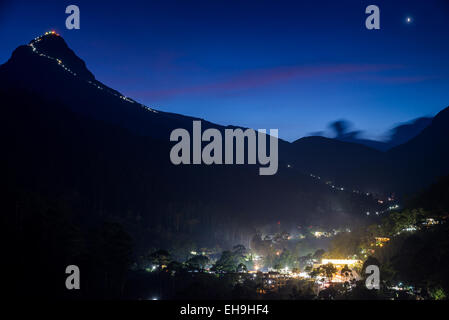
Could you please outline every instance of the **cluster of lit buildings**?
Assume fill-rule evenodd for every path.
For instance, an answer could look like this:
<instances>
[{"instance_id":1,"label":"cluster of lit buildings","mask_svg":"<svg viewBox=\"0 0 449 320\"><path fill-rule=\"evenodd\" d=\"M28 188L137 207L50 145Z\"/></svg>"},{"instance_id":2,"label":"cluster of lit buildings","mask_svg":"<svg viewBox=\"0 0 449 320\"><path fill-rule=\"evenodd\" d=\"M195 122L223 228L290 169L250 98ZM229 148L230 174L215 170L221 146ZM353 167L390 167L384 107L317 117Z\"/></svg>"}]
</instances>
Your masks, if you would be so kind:
<instances>
[{"instance_id":1,"label":"cluster of lit buildings","mask_svg":"<svg viewBox=\"0 0 449 320\"><path fill-rule=\"evenodd\" d=\"M355 259L322 259L320 263L313 264L313 269L317 269L330 263L336 268L330 280L322 275L318 275L312 278L308 272L296 272L288 268L284 268L278 271L261 272L256 270L248 272L248 276L253 279L257 279L263 282L263 286L258 289L258 293L266 293L275 289L286 285L288 281L295 279L310 281L318 285L318 290L325 288L334 283L343 283L361 279L361 278L354 268L361 266L362 261ZM348 268L349 272L343 269Z\"/></svg>"}]
</instances>

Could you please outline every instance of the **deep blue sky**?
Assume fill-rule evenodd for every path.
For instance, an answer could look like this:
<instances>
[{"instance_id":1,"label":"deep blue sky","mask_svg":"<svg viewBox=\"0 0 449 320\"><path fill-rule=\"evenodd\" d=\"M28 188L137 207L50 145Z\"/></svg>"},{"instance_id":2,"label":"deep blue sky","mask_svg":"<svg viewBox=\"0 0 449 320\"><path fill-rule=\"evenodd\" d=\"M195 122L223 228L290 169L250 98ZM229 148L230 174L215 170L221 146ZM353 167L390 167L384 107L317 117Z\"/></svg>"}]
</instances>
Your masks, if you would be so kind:
<instances>
[{"instance_id":1,"label":"deep blue sky","mask_svg":"<svg viewBox=\"0 0 449 320\"><path fill-rule=\"evenodd\" d=\"M14 48L51 29L60 33L100 81L147 105L161 110L201 117L220 124L232 124L256 128L278 128L281 138L293 140L312 132L322 130L333 120L345 118L353 122L357 129L366 130L368 137L377 137L397 123L425 115L433 115L449 105L449 0L407 1L348 1L221 1L155 1L135 2L128 1L8 1L0 3L0 63L5 63ZM77 3L81 12L81 30L65 30L65 6ZM365 7L370 4L379 5L381 13L381 30L366 30L365 25ZM409 15L413 23L404 22Z\"/></svg>"}]
</instances>

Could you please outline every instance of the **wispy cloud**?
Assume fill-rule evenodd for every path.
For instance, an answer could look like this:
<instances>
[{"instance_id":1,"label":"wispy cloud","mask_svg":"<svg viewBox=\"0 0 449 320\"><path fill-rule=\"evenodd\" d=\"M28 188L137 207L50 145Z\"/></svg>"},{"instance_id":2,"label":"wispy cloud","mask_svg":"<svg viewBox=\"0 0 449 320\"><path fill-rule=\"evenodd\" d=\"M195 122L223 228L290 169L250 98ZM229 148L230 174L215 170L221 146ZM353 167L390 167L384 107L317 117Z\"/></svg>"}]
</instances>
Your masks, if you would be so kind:
<instances>
[{"instance_id":1,"label":"wispy cloud","mask_svg":"<svg viewBox=\"0 0 449 320\"><path fill-rule=\"evenodd\" d=\"M388 75L390 76L382 75L365 75L359 77L360 80L378 82L376 83L395 84L416 83L441 78L438 76L429 76L425 75L421 76L394 76Z\"/></svg>"},{"instance_id":2,"label":"wispy cloud","mask_svg":"<svg viewBox=\"0 0 449 320\"><path fill-rule=\"evenodd\" d=\"M231 93L269 86L294 80L314 79L323 78L336 75L356 75L358 79L376 80L376 73L402 68L402 66L394 65L370 64L335 64L331 65L297 66L285 66L262 69L248 70L235 75L229 76L223 80L192 85L172 87L173 88L138 90L129 92L129 93L140 97L157 99L170 97L202 94L207 95L214 94ZM392 82L399 81L406 81L408 78L396 78L392 77ZM379 76L378 80L384 81L389 79L387 76Z\"/></svg>"}]
</instances>

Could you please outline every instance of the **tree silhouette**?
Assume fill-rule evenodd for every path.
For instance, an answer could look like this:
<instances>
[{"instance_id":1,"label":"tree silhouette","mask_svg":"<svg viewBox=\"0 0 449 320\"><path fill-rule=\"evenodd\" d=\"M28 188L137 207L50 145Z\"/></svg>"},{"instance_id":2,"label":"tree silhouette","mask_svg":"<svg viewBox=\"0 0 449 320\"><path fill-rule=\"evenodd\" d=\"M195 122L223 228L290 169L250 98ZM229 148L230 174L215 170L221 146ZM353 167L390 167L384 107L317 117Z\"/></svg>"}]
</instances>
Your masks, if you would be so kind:
<instances>
[{"instance_id":1,"label":"tree silhouette","mask_svg":"<svg viewBox=\"0 0 449 320\"><path fill-rule=\"evenodd\" d=\"M203 272L206 266L209 262L209 258L207 256L201 255L196 255L188 260L187 262L186 260L186 264L189 269L194 271Z\"/></svg>"}]
</instances>

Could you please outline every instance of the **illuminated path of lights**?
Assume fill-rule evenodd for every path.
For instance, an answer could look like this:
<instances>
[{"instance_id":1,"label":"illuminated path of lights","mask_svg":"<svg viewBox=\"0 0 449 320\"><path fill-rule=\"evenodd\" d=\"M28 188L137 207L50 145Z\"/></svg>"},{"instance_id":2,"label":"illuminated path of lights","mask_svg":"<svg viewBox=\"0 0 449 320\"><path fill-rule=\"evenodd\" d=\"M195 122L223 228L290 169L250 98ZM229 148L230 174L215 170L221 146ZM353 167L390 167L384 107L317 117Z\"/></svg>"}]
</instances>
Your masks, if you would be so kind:
<instances>
[{"instance_id":1,"label":"illuminated path of lights","mask_svg":"<svg viewBox=\"0 0 449 320\"><path fill-rule=\"evenodd\" d=\"M399 204L395 204L388 207L384 210L379 211L375 211L376 216L377 215L382 214L386 212L394 210L399 209ZM347 190L343 187L338 187L329 182L324 183L327 185L331 188L335 190L342 191ZM357 190L353 190L352 192L358 194L364 195L367 197L371 196L372 194L368 192L361 192ZM383 204L385 201L389 201L390 202L395 201L393 198L389 197L386 199L388 200L378 200L379 204ZM321 181L321 177L310 173L310 177L314 178ZM366 215L370 215L370 211L366 212ZM292 166L288 165L289 169Z\"/></svg>"},{"instance_id":2,"label":"illuminated path of lights","mask_svg":"<svg viewBox=\"0 0 449 320\"><path fill-rule=\"evenodd\" d=\"M28 45L32 48L32 52L37 54L42 57L55 61L59 66L69 73L76 77L78 75L73 71L64 64L62 60L44 54L39 52L36 47L35 44L39 43L45 37L53 36L60 37L60 35L54 31L49 31L41 36L34 38ZM107 92L127 102L132 103L136 103L146 110L151 112L158 113L158 111L139 103L130 98L113 92L108 90L104 90ZM100 85L98 81L94 82L89 80L85 80L96 88L100 90L106 89Z\"/></svg>"}]
</instances>

